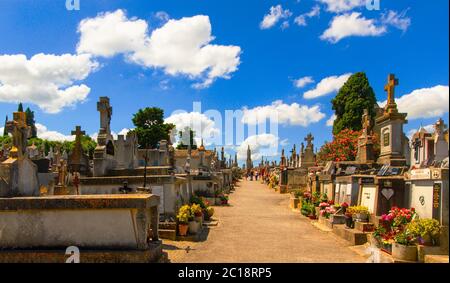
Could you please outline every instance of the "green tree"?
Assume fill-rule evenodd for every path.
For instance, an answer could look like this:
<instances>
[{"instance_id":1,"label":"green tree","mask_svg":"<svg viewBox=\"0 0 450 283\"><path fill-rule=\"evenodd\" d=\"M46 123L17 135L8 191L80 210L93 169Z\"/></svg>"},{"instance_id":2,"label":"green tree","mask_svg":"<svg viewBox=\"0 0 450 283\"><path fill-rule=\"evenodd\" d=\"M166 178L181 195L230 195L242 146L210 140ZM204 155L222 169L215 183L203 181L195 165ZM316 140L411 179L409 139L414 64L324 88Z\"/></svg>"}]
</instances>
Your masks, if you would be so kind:
<instances>
[{"instance_id":1,"label":"green tree","mask_svg":"<svg viewBox=\"0 0 450 283\"><path fill-rule=\"evenodd\" d=\"M31 137L37 137L37 129L35 124L34 111L31 111L31 110L28 106L25 112L26 114L26 124L31 127Z\"/></svg>"},{"instance_id":2,"label":"green tree","mask_svg":"<svg viewBox=\"0 0 450 283\"><path fill-rule=\"evenodd\" d=\"M187 127L184 130L179 132L179 136L180 140L179 144L177 145L177 149L188 149L189 144L190 142L191 148L193 150L197 149L197 146L194 140L195 134L195 133L191 128Z\"/></svg>"},{"instance_id":3,"label":"green tree","mask_svg":"<svg viewBox=\"0 0 450 283\"><path fill-rule=\"evenodd\" d=\"M336 97L332 99L332 108L335 112L336 118L333 125L333 134L335 135L345 129L348 129L358 131L362 129L361 119L364 109L368 109L370 115L374 120L375 114L374 107L376 100L374 92L364 72L358 72L349 77L347 81L340 89Z\"/></svg>"},{"instance_id":4,"label":"green tree","mask_svg":"<svg viewBox=\"0 0 450 283\"><path fill-rule=\"evenodd\" d=\"M134 132L136 133L138 138L138 142L141 148L156 148L160 140L164 139L170 142L170 131L175 128L175 125L166 123L164 123L164 111L161 109L156 107L148 108L141 109L134 115L132 121L135 126Z\"/></svg>"},{"instance_id":5,"label":"green tree","mask_svg":"<svg viewBox=\"0 0 450 283\"><path fill-rule=\"evenodd\" d=\"M20 112L23 112L23 106L21 102L20 102L18 106L18 110L16 111Z\"/></svg>"}]
</instances>

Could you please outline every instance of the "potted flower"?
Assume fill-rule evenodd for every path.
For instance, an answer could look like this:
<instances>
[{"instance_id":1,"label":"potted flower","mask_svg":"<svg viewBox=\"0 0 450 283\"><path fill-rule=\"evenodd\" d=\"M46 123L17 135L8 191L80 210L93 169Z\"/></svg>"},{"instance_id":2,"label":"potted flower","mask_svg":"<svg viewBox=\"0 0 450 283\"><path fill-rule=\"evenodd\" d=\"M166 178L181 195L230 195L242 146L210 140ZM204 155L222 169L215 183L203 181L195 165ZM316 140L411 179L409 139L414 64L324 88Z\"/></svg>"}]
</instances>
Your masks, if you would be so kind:
<instances>
[{"instance_id":1,"label":"potted flower","mask_svg":"<svg viewBox=\"0 0 450 283\"><path fill-rule=\"evenodd\" d=\"M319 205L320 210L326 210L324 209L328 207L331 205L327 202L321 202Z\"/></svg>"},{"instance_id":2,"label":"potted flower","mask_svg":"<svg viewBox=\"0 0 450 283\"><path fill-rule=\"evenodd\" d=\"M345 214L348 207L349 207L348 203L344 202L340 204L341 210L343 214Z\"/></svg>"},{"instance_id":3,"label":"potted flower","mask_svg":"<svg viewBox=\"0 0 450 283\"><path fill-rule=\"evenodd\" d=\"M394 239L395 241L392 246L392 256L397 259L407 261L417 261L417 247L414 243L415 238L409 231L405 230L396 234Z\"/></svg>"},{"instance_id":4,"label":"potted flower","mask_svg":"<svg viewBox=\"0 0 450 283\"><path fill-rule=\"evenodd\" d=\"M320 211L320 215L325 218L328 219L329 219L331 215L335 213L337 211L334 208L330 207L326 207L325 209Z\"/></svg>"},{"instance_id":5,"label":"potted flower","mask_svg":"<svg viewBox=\"0 0 450 283\"><path fill-rule=\"evenodd\" d=\"M222 195L220 197L221 205L227 205L228 203L228 196Z\"/></svg>"},{"instance_id":6,"label":"potted flower","mask_svg":"<svg viewBox=\"0 0 450 283\"><path fill-rule=\"evenodd\" d=\"M345 215L345 219L346 227L352 229L354 228L354 224L353 217L354 211L352 207L348 207L344 215Z\"/></svg>"},{"instance_id":7,"label":"potted flower","mask_svg":"<svg viewBox=\"0 0 450 283\"><path fill-rule=\"evenodd\" d=\"M192 209L193 208L189 207L189 211L190 211L188 220L189 229L189 233L193 234L197 234L199 232L200 228L200 223L196 221L195 220L194 215L192 213Z\"/></svg>"},{"instance_id":8,"label":"potted flower","mask_svg":"<svg viewBox=\"0 0 450 283\"><path fill-rule=\"evenodd\" d=\"M203 216L202 209L199 204L192 204L191 207L191 212L194 217L194 220L202 225Z\"/></svg>"},{"instance_id":9,"label":"potted flower","mask_svg":"<svg viewBox=\"0 0 450 283\"><path fill-rule=\"evenodd\" d=\"M349 209L352 208L353 214L355 218L355 221L363 222L367 222L369 217L369 212L367 207L363 206L351 206L353 207L349 207Z\"/></svg>"},{"instance_id":10,"label":"potted flower","mask_svg":"<svg viewBox=\"0 0 450 283\"><path fill-rule=\"evenodd\" d=\"M185 205L180 208L178 213L176 217L178 222L178 227L179 235L182 236L186 236L188 231L189 225L188 226L190 215L191 214L189 205Z\"/></svg>"},{"instance_id":11,"label":"potted flower","mask_svg":"<svg viewBox=\"0 0 450 283\"><path fill-rule=\"evenodd\" d=\"M416 238L418 243L422 245L433 246L438 245L439 241L440 233L440 225L438 220L432 219L417 219L407 224L406 229Z\"/></svg>"}]
</instances>

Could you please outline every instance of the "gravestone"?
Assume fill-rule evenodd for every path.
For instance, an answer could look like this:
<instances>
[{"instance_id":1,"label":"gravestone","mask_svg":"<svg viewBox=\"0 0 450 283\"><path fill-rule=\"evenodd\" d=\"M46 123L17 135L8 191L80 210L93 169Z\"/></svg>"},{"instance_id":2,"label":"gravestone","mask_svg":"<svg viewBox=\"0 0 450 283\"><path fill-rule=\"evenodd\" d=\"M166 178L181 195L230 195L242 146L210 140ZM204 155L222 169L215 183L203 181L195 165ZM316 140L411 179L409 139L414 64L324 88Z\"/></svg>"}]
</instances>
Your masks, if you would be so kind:
<instances>
[{"instance_id":1,"label":"gravestone","mask_svg":"<svg viewBox=\"0 0 450 283\"><path fill-rule=\"evenodd\" d=\"M380 155L376 163L387 164L395 166L402 166L406 164L406 161L404 153L405 148L404 143L403 125L407 122L406 118L407 114L398 112L397 105L395 101L394 92L395 88L398 84L398 80L393 74L389 74L388 78L388 82L385 86L385 90L388 94L388 98L383 115L382 115L376 119L376 123L380 131Z\"/></svg>"},{"instance_id":2,"label":"gravestone","mask_svg":"<svg viewBox=\"0 0 450 283\"><path fill-rule=\"evenodd\" d=\"M37 171L37 167L27 156L26 151L27 141L30 134L30 127L26 125L26 112L14 112L13 117L14 117L13 121L8 121L6 124L6 128L7 132L12 134L12 147L10 153L10 157L0 164L0 197L29 196L39 196L39 185Z\"/></svg>"},{"instance_id":3,"label":"gravestone","mask_svg":"<svg viewBox=\"0 0 450 283\"><path fill-rule=\"evenodd\" d=\"M374 162L374 155L372 137L372 129L373 127L371 117L369 114L368 109L365 109L362 117L362 121L363 131L361 135L358 139L358 149L357 156L356 160L360 163L370 163Z\"/></svg>"},{"instance_id":4,"label":"gravestone","mask_svg":"<svg viewBox=\"0 0 450 283\"><path fill-rule=\"evenodd\" d=\"M114 159L115 151L113 138L111 134L110 128L110 124L112 113L112 108L108 97L100 97L99 102L97 102L97 109L100 113L100 126L99 133L97 139L97 146L94 151L94 155L93 162L94 163L93 174L95 177L100 176L105 176L108 171L109 170L115 167L116 162Z\"/></svg>"},{"instance_id":5,"label":"gravestone","mask_svg":"<svg viewBox=\"0 0 450 283\"><path fill-rule=\"evenodd\" d=\"M73 149L69 158L69 163L68 167L70 172L78 172L82 175L86 176L90 175L89 161L89 157L84 153L81 142L83 135L85 135L85 131L82 131L80 126L76 126L75 130L70 133L75 136L75 144Z\"/></svg>"},{"instance_id":6,"label":"gravestone","mask_svg":"<svg viewBox=\"0 0 450 283\"><path fill-rule=\"evenodd\" d=\"M314 138L310 132L305 139L306 143L307 142L306 146L302 155L301 164L301 168L303 168L305 169L309 167L315 166L315 160L314 147L312 142L314 139Z\"/></svg>"}]
</instances>

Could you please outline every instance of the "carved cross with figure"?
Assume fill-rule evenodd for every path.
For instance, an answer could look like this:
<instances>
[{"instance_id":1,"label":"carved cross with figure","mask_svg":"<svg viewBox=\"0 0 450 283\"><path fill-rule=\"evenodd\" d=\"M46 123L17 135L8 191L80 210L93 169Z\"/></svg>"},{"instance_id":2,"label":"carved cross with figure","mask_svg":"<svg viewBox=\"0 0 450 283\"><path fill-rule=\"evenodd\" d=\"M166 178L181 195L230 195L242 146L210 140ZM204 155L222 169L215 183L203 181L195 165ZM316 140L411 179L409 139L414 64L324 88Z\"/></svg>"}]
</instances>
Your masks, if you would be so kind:
<instances>
[{"instance_id":1,"label":"carved cross with figure","mask_svg":"<svg viewBox=\"0 0 450 283\"><path fill-rule=\"evenodd\" d=\"M11 149L10 153L11 157L15 158L22 157L26 150L27 145L27 141L31 133L31 129L26 123L26 112L13 112L13 121L7 121L6 126L6 131L12 134L12 143L13 147Z\"/></svg>"},{"instance_id":2,"label":"carved cross with figure","mask_svg":"<svg viewBox=\"0 0 450 283\"><path fill-rule=\"evenodd\" d=\"M372 122L371 117L369 113L368 109L364 109L363 115L362 118L362 123L363 133L367 135L369 135L371 134L372 126Z\"/></svg>"},{"instance_id":3,"label":"carved cross with figure","mask_svg":"<svg viewBox=\"0 0 450 283\"><path fill-rule=\"evenodd\" d=\"M394 74L389 74L388 77L388 83L385 85L384 90L387 91L388 94L387 105L396 103L395 102L394 98L395 92L395 85L396 87L399 83L398 79L397 78L396 79Z\"/></svg>"},{"instance_id":4,"label":"carved cross with figure","mask_svg":"<svg viewBox=\"0 0 450 283\"><path fill-rule=\"evenodd\" d=\"M310 132L304 140L307 141L307 147L310 146L312 146L312 142L314 139L314 138Z\"/></svg>"}]
</instances>

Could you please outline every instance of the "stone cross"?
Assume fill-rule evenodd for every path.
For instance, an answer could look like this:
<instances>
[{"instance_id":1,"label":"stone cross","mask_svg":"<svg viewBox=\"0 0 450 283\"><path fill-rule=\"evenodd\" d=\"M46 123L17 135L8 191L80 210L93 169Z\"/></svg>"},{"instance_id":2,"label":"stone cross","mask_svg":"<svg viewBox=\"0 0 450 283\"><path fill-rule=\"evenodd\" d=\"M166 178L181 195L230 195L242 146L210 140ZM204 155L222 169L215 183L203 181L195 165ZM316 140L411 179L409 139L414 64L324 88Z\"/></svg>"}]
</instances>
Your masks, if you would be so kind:
<instances>
[{"instance_id":1,"label":"stone cross","mask_svg":"<svg viewBox=\"0 0 450 283\"><path fill-rule=\"evenodd\" d=\"M421 146L421 142L419 138L417 138L413 141L412 145L414 149L414 158L416 162L419 161L419 149L422 145Z\"/></svg>"},{"instance_id":2,"label":"stone cross","mask_svg":"<svg viewBox=\"0 0 450 283\"><path fill-rule=\"evenodd\" d=\"M310 147L312 146L312 142L314 139L314 138L310 132L304 140L307 141L307 147L310 146Z\"/></svg>"},{"instance_id":3,"label":"stone cross","mask_svg":"<svg viewBox=\"0 0 450 283\"><path fill-rule=\"evenodd\" d=\"M397 86L399 82L397 78L396 79L394 74L389 74L388 77L388 83L385 85L384 90L387 91L388 94L387 105L396 103L395 102L394 98L395 92L395 86Z\"/></svg>"},{"instance_id":4,"label":"stone cross","mask_svg":"<svg viewBox=\"0 0 450 283\"><path fill-rule=\"evenodd\" d=\"M11 156L15 158L22 157L26 150L27 144L27 140L31 133L31 129L26 123L26 112L13 112L13 121L8 121L6 124L6 131L12 134L12 148L10 152Z\"/></svg>"},{"instance_id":5,"label":"stone cross","mask_svg":"<svg viewBox=\"0 0 450 283\"><path fill-rule=\"evenodd\" d=\"M109 98L107 97L100 97L99 103L98 101L97 104L97 109L100 113L100 128L106 129L105 130L108 135L110 132L110 124L112 113L112 108L110 105Z\"/></svg>"}]
</instances>

